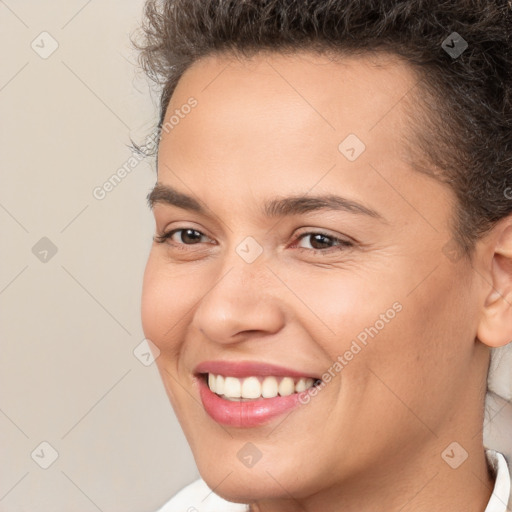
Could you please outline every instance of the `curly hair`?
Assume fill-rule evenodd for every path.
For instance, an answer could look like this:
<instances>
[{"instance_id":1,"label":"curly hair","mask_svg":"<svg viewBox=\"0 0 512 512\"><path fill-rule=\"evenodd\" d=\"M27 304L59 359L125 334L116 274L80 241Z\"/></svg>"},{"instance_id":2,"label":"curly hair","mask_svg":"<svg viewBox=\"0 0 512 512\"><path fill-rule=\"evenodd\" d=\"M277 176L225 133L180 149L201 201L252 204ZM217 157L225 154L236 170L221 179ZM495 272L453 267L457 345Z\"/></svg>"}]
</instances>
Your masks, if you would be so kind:
<instances>
[{"instance_id":1,"label":"curly hair","mask_svg":"<svg viewBox=\"0 0 512 512\"><path fill-rule=\"evenodd\" d=\"M416 169L431 174L451 187L458 201L451 233L461 255L471 258L476 242L500 220L512 213L512 54L511 50L512 8L511 0L353 0L146 0L140 39L132 42L139 51L139 62L146 73L161 88L159 130L162 126L168 104L180 78L192 63L210 54L228 54L245 57L264 51L294 54L299 51L314 51L331 55L364 54L385 52L403 58L420 78L416 119L420 112L424 114L413 130L414 152L418 157ZM452 55L442 47L453 31L461 35L468 45L461 55ZM429 164L441 172L427 170Z\"/></svg>"}]
</instances>

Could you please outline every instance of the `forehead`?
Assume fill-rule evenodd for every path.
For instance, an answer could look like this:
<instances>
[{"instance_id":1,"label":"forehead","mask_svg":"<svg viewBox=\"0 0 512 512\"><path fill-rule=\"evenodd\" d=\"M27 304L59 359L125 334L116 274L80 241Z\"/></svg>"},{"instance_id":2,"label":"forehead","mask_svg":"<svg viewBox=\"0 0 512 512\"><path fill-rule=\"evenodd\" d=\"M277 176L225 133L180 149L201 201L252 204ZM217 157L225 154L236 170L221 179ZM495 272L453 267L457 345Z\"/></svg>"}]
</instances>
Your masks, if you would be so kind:
<instances>
[{"instance_id":1,"label":"forehead","mask_svg":"<svg viewBox=\"0 0 512 512\"><path fill-rule=\"evenodd\" d=\"M194 63L181 77L168 106L166 117L171 130L163 133L163 139L183 139L191 129L204 154L214 155L223 149L248 154L251 144L264 144L266 155L292 151L297 152L297 156L322 157L329 158L333 148L337 150L339 142L352 133L367 145L379 140L389 143L405 157L407 152L406 144L401 144L406 126L405 111L409 111L419 80L413 70L399 58L385 53L365 56L335 57L309 52L287 55L265 52L246 58L225 54L207 56ZM193 122L188 122L180 116L179 125L175 124L179 113L191 96L197 99L198 105L192 113ZM303 146L306 139L311 143Z\"/></svg>"},{"instance_id":2,"label":"forehead","mask_svg":"<svg viewBox=\"0 0 512 512\"><path fill-rule=\"evenodd\" d=\"M168 113L184 104L190 95L201 96L211 110L215 103L225 118L231 114L238 115L252 107L265 114L268 120L271 112L293 114L294 120L300 118L309 124L322 121L330 130L344 129L347 125L364 130L371 130L386 117L389 123L393 117L389 113L401 114L413 97L421 78L412 67L399 57L385 52L357 55L322 54L309 51L284 55L271 52L260 52L248 57L235 56L230 54L216 54L204 57L193 64L181 77L170 102ZM223 110L227 103L236 110Z\"/></svg>"},{"instance_id":3,"label":"forehead","mask_svg":"<svg viewBox=\"0 0 512 512\"><path fill-rule=\"evenodd\" d=\"M412 68L397 57L385 54L331 57L310 52L285 55L267 52L244 59L222 54L205 57L193 64L180 79L167 110L166 120L179 117L179 121L163 134L159 150L159 180L179 185L176 175L186 180L193 175L194 187L201 190L202 196L211 195L206 189L215 185L217 193L221 193L223 182L241 190L251 190L256 194L266 195L277 190L287 193L328 192L341 187L355 198L370 197L378 203L389 203L395 194L394 203L386 206L400 209L405 205L396 203L396 195L412 196L420 187L425 195L429 187L436 187L430 179L412 170L408 145L403 142L411 132L410 121L418 91L419 78ZM182 109L192 96L198 103L194 109Z\"/></svg>"}]
</instances>

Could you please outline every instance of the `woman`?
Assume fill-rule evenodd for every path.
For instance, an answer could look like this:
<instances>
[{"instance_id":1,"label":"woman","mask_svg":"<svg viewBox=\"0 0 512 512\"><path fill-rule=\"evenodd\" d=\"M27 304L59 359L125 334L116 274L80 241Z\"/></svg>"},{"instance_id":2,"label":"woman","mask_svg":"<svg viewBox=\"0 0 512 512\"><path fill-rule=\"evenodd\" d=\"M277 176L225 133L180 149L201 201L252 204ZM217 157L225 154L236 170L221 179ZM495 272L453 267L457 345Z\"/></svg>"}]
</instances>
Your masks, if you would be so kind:
<instances>
[{"instance_id":1,"label":"woman","mask_svg":"<svg viewBox=\"0 0 512 512\"><path fill-rule=\"evenodd\" d=\"M162 86L157 159L158 181L148 198L156 219L156 232L144 278L142 321L145 334L159 350L157 362L166 391L189 442L202 478L165 504L161 512L190 510L313 511L427 511L505 512L511 491L506 456L483 445L484 406L489 378L495 379L500 356L512 338L512 212L511 7L507 1L458 1L453 2L342 0L243 0L150 0L146 4L142 64ZM511 405L492 402L501 415Z\"/></svg>"}]
</instances>

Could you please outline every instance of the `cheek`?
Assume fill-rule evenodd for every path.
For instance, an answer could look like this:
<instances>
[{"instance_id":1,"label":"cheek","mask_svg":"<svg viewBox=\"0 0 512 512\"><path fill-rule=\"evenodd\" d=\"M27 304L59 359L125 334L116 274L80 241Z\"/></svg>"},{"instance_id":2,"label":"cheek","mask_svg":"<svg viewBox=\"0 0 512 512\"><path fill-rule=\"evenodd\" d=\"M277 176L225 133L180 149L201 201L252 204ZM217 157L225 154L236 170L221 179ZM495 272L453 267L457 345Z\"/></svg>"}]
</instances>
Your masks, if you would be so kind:
<instances>
[{"instance_id":1,"label":"cheek","mask_svg":"<svg viewBox=\"0 0 512 512\"><path fill-rule=\"evenodd\" d=\"M141 303L141 317L144 336L155 344L161 352L155 362L160 374L166 392L177 415L180 411L178 397L180 389L174 389L175 378L171 377L176 374L180 346L180 340L184 339L184 327L183 317L185 316L183 294L177 292L173 276L169 275L168 269L152 252L149 257L144 274Z\"/></svg>"},{"instance_id":2,"label":"cheek","mask_svg":"<svg viewBox=\"0 0 512 512\"><path fill-rule=\"evenodd\" d=\"M465 369L469 368L473 349L472 322L467 313L468 298L462 294L463 284L449 275L443 275L443 268L439 267L439 274L431 277L411 293L401 293L399 299L404 309L369 343L365 356L363 373L366 369L375 400L379 396L382 418L396 405L399 409L412 411L422 422L434 431L453 406L453 398L463 382Z\"/></svg>"},{"instance_id":3,"label":"cheek","mask_svg":"<svg viewBox=\"0 0 512 512\"><path fill-rule=\"evenodd\" d=\"M467 284L467 277L456 276L451 269L442 265L424 281L431 269L415 268L409 265L397 266L397 272L380 269L362 274L348 272L337 281L304 279L302 288L294 289L302 297L307 297L306 303L316 315L307 314L311 321L306 328L312 333L317 333L323 349L333 364L341 356L341 364L333 368L340 391L341 409L349 409L362 418L361 424L374 424L375 415L392 423L410 414L408 407L430 424L435 425L450 406L450 391L460 386L461 369L468 367L472 352L472 332L474 321L468 293L462 293Z\"/></svg>"},{"instance_id":4,"label":"cheek","mask_svg":"<svg viewBox=\"0 0 512 512\"><path fill-rule=\"evenodd\" d=\"M176 291L176 282L166 269L152 253L146 265L143 282L141 306L142 325L145 337L151 340L163 352L172 347L173 341L179 337L180 321L185 313L184 309L185 305L182 293Z\"/></svg>"},{"instance_id":5,"label":"cheek","mask_svg":"<svg viewBox=\"0 0 512 512\"><path fill-rule=\"evenodd\" d=\"M287 280L292 283L294 293L302 302L296 302L297 312L304 311L304 319L309 323L305 327L312 337L322 345L329 358L333 360L350 348L352 340L358 340L363 347L365 342L383 335L401 314L400 294L397 290L396 281L390 278L388 283L383 283L383 276L387 275L383 268L365 268L364 272L355 262L348 262L340 269L333 268L323 274L318 272L318 268L312 269L310 275L306 272L287 276Z\"/></svg>"},{"instance_id":6,"label":"cheek","mask_svg":"<svg viewBox=\"0 0 512 512\"><path fill-rule=\"evenodd\" d=\"M160 349L162 356L161 360L171 362L176 360L186 337L186 332L190 327L192 316L199 302L208 290L208 283L203 273L186 265L181 266L169 263L159 253L151 253L144 274L141 303L141 317L144 336L149 339Z\"/></svg>"},{"instance_id":7,"label":"cheek","mask_svg":"<svg viewBox=\"0 0 512 512\"><path fill-rule=\"evenodd\" d=\"M145 337L157 344L157 336L155 335L158 331L158 326L160 321L158 309L160 302L159 298L161 295L160 284L157 278L156 266L153 257L151 253L147 262L144 274L141 301L141 315L142 325Z\"/></svg>"}]
</instances>

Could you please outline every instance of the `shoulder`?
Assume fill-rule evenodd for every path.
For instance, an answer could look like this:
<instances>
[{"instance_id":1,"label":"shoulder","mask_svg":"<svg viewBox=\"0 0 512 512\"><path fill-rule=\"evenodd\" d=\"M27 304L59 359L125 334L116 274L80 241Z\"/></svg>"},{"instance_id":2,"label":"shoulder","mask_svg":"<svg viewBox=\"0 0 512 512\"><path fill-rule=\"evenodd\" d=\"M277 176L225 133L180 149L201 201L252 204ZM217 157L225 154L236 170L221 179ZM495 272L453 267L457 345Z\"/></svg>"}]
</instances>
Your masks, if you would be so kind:
<instances>
[{"instance_id":1,"label":"shoulder","mask_svg":"<svg viewBox=\"0 0 512 512\"><path fill-rule=\"evenodd\" d=\"M201 478L183 488L156 512L246 512L248 508L247 505L233 503L226 501L214 493Z\"/></svg>"}]
</instances>

